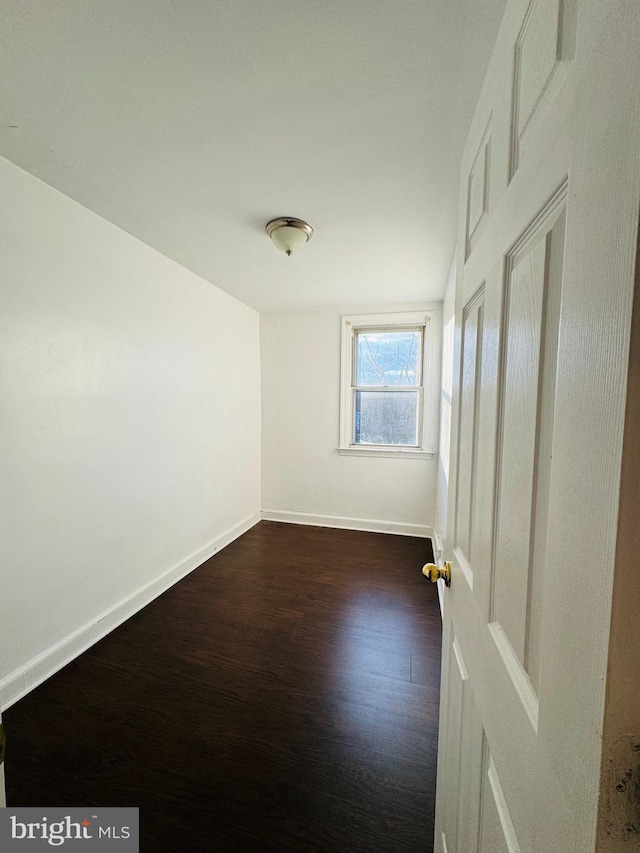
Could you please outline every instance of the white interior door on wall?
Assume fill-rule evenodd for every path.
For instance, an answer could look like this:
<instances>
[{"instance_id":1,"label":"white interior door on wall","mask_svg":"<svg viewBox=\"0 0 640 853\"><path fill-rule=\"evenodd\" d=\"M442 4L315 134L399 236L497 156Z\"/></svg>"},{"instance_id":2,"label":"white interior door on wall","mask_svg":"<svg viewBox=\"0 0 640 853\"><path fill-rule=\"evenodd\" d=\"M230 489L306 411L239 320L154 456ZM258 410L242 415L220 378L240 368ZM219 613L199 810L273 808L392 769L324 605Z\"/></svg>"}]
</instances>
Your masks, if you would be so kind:
<instances>
[{"instance_id":1,"label":"white interior door on wall","mask_svg":"<svg viewBox=\"0 0 640 853\"><path fill-rule=\"evenodd\" d=\"M443 678L435 844L437 853L590 853L595 852L605 693L631 309L639 201L638 57L640 6L635 0L509 0L462 162L447 557L452 561L452 586L444 592Z\"/></svg>"}]
</instances>

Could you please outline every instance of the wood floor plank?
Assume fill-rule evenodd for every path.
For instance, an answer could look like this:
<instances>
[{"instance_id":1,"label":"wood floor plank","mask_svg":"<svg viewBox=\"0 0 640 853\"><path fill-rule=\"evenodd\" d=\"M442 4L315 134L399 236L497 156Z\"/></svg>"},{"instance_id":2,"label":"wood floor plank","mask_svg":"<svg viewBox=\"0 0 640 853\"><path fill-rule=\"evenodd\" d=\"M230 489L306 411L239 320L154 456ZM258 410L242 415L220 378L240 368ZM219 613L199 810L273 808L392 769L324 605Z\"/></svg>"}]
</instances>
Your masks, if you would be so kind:
<instances>
[{"instance_id":1,"label":"wood floor plank","mask_svg":"<svg viewBox=\"0 0 640 853\"><path fill-rule=\"evenodd\" d=\"M7 711L3 718L8 732L7 789L9 805L139 805L142 853L174 853L178 851L344 851L370 853L432 851L440 655L440 620L435 590L420 574L421 565L431 558L429 541L415 538L263 522L241 537Z\"/></svg>"}]
</instances>

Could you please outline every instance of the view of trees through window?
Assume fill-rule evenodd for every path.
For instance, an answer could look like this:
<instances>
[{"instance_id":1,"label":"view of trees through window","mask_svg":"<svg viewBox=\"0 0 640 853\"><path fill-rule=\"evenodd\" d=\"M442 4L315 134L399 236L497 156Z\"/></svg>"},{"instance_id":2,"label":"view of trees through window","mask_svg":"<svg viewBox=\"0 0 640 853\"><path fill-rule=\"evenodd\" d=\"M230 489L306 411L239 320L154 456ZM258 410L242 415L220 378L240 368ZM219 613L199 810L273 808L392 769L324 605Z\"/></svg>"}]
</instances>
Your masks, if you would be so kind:
<instances>
[{"instance_id":1,"label":"view of trees through window","mask_svg":"<svg viewBox=\"0 0 640 853\"><path fill-rule=\"evenodd\" d=\"M355 394L354 441L357 444L374 444L416 446L419 442L418 437L422 350L422 329L404 330L356 331L355 368L354 384Z\"/></svg>"}]
</instances>

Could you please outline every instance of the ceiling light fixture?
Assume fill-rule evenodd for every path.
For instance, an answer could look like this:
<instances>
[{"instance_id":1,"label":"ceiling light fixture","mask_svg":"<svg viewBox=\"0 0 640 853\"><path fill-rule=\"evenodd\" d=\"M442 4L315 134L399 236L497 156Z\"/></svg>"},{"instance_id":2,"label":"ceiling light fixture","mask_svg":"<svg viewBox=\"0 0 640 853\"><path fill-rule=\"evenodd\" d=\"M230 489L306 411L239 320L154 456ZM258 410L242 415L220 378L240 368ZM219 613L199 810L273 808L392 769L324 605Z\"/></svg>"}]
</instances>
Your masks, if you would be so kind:
<instances>
[{"instance_id":1,"label":"ceiling light fixture","mask_svg":"<svg viewBox=\"0 0 640 853\"><path fill-rule=\"evenodd\" d=\"M287 256L291 255L293 251L303 246L313 236L314 230L310 225L302 220L291 217L281 217L272 220L267 223L265 227L266 232L276 247L285 252Z\"/></svg>"}]
</instances>

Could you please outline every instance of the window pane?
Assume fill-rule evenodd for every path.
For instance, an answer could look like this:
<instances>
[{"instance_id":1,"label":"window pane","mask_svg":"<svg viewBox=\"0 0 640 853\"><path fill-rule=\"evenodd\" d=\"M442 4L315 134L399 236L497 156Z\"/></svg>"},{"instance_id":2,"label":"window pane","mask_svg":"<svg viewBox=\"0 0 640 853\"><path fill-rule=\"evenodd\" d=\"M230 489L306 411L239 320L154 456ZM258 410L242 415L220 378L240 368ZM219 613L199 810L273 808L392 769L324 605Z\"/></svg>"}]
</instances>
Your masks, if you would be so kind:
<instances>
[{"instance_id":1,"label":"window pane","mask_svg":"<svg viewBox=\"0 0 640 853\"><path fill-rule=\"evenodd\" d=\"M355 391L355 421L354 444L379 444L413 446L418 446L418 391L399 392L371 391Z\"/></svg>"},{"instance_id":2,"label":"window pane","mask_svg":"<svg viewBox=\"0 0 640 853\"><path fill-rule=\"evenodd\" d=\"M408 330L406 331L368 331L356 332L356 378L355 385L420 385L420 371L422 330Z\"/></svg>"}]
</instances>

